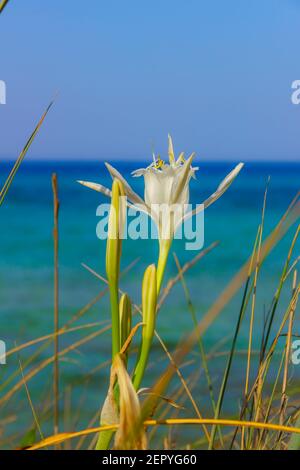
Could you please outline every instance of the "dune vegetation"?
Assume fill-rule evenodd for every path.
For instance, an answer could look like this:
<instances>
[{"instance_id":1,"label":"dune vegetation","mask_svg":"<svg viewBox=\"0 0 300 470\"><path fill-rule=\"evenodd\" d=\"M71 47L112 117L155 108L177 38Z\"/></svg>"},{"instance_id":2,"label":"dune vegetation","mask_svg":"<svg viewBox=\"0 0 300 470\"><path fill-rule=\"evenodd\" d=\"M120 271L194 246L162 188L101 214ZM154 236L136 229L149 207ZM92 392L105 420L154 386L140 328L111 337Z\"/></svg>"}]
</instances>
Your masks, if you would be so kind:
<instances>
[{"instance_id":1,"label":"dune vegetation","mask_svg":"<svg viewBox=\"0 0 300 470\"><path fill-rule=\"evenodd\" d=\"M94 300L77 311L67 324L59 327L59 292L58 247L59 190L55 174L52 179L53 196L54 306L54 331L6 351L6 360L26 350L31 351L25 363L19 362L19 369L0 384L0 409L4 410L11 399L25 388L32 417L29 421L18 423L18 432L11 437L6 431L6 424L18 417L5 413L0 418L0 444L1 448L56 449L142 449L163 448L206 449L298 449L300 445L300 412L297 386L291 386L289 379L293 340L297 337L294 326L300 287L297 271L298 258L295 252L299 233L300 202L298 193L272 231L266 237L264 230L267 188L261 212L261 219L249 258L198 322L185 278L185 273L216 247L217 242L203 249L182 266L175 254L178 273L174 278L164 279L164 272L171 246L172 234L167 241L161 236L159 258L147 267L140 282L141 306L121 290L121 276L130 273L135 261L121 273L120 267L122 252L122 223L126 207L120 203L120 196L130 193L126 181L113 172L112 190L107 193L112 198L106 254L106 275L95 274L103 284L103 288ZM66 394L61 388L59 362L70 352L108 332L111 336L112 350L105 363L99 365L110 378L109 389L101 392L106 396L104 404L100 403L88 427L81 427L80 422L72 429L64 427L66 413L76 414L76 410L66 410L60 398ZM253 350L253 329L262 306L257 304L256 293L260 280L260 271L265 261L288 231L293 233L291 247L282 262L282 272L264 319L260 351ZM214 323L238 291L242 291L242 301L236 318L229 350L225 351L226 363L220 387L216 387L212 380L214 373L211 357L214 352L205 350L203 340L206 330L214 327ZM170 350L156 328L156 316L163 310L165 301L177 283L182 284L187 313L193 318L194 327L189 336L179 342L176 350ZM230 398L230 376L234 359L239 352L237 346L241 325L246 321L248 325L248 344L245 370L241 370L240 396L235 415L229 417L223 414L224 405ZM167 357L169 363L148 389L143 388L143 381L151 355L153 337L159 341L162 354ZM53 386L49 402L37 410L30 393L31 385L46 368L53 376ZM111 324L76 324L99 299L106 295L110 296ZM0 192L0 206L4 203L15 176L50 108L51 103L41 118L8 176ZM190 177L191 161L175 160L171 139L169 145L170 166L174 162L180 167L179 192L184 191ZM193 393L200 369L206 376L205 400L209 401L213 413L208 416L202 408L203 398ZM281 301L282 290L287 286L290 290L290 302L283 307ZM53 422L53 433L44 434L43 421L45 416ZM186 428L198 428L198 439L190 439ZM58 339L63 336L70 338L69 345L61 350ZM185 361L193 363L193 372L185 376ZM187 417L184 410L188 401L194 412ZM81 339L71 342L72 334L81 330ZM39 360L40 352L49 351L48 359ZM160 444L156 435L156 429L162 430ZM224 181L214 194L224 191ZM174 429L178 440L170 439ZM168 226L172 233L174 219ZM279 365L273 358L279 354ZM132 348L133 339L139 347Z\"/></svg>"}]
</instances>

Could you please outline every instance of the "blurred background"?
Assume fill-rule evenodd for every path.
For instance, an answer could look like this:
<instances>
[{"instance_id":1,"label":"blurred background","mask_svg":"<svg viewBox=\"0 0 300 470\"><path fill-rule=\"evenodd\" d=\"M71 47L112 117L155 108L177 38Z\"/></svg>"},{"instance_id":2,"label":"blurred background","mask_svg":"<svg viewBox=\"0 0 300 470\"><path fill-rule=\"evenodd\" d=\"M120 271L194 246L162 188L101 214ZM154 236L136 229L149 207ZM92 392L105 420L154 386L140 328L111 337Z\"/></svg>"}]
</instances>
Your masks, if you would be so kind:
<instances>
[{"instance_id":1,"label":"blurred background","mask_svg":"<svg viewBox=\"0 0 300 470\"><path fill-rule=\"evenodd\" d=\"M0 184L5 181L14 160L22 148L48 102L55 96L55 103L17 175L1 209L0 240L0 339L5 339L8 349L53 331L53 207L51 175L57 173L60 204L59 225L59 313L62 326L105 288L102 282L81 266L83 262L104 276L105 242L96 238L96 207L106 198L77 184L76 179L112 184L103 161L111 161L143 196L142 178L131 179L131 171L150 164L153 150L164 158L167 154L167 134L172 133L176 153L196 151L197 180L191 182L191 203L200 203L211 194L237 161L245 161L245 167L228 192L205 213L205 248L217 240L221 243L186 274L186 282L199 321L251 253L260 221L265 188L270 175L264 237L270 233L299 189L300 161L299 121L300 107L292 104L292 81L299 79L298 42L300 8L297 0L273 0L242 2L235 0L145 2L113 0L109 2L90 1L83 6L81 1L66 2L30 0L18 3L11 0L0 17L1 66L0 77L7 85L6 105L0 105ZM107 390L110 336L108 332L64 355L60 361L61 384L61 409L76 408L76 413L64 412L65 428L82 428L89 423ZM226 308L205 334L204 345L210 356L210 368L214 389L218 391L241 303L241 291ZM290 230L267 260L260 274L255 319L254 349L259 350L265 315L269 310L294 232ZM159 314L157 329L170 350L194 327L182 287L178 282ZM140 303L140 284L145 266L157 260L156 242L126 240L123 247L122 268L138 261L122 279L122 286L136 303ZM32 416L25 390L23 386L1 410L1 419L15 417L6 427L3 445L17 444ZM231 400L225 400L224 411L229 416L240 408L250 319L247 315L238 340L238 352L230 378ZM27 349L9 358L6 366L0 368L3 393L20 379L20 358L26 371L52 355L52 345L47 345L33 358L34 349ZM51 431L51 394L52 374L51 365L30 381L30 392L47 430ZM184 368L184 374L199 373L193 389L204 415L213 415L196 347ZM110 317L108 300L106 295L82 316L76 325L102 321L107 325ZM156 342L145 384L151 385L168 360ZM175 241L172 248L182 265L197 254L184 249L184 241ZM278 325L291 296L291 285L288 281L283 292L274 326ZM61 349L82 338L82 330L60 338ZM299 390L299 367L291 366L291 386L296 394ZM177 269L171 253L166 279L176 275ZM191 415L191 405L187 402L185 413ZM293 259L300 253L298 244Z\"/></svg>"}]
</instances>

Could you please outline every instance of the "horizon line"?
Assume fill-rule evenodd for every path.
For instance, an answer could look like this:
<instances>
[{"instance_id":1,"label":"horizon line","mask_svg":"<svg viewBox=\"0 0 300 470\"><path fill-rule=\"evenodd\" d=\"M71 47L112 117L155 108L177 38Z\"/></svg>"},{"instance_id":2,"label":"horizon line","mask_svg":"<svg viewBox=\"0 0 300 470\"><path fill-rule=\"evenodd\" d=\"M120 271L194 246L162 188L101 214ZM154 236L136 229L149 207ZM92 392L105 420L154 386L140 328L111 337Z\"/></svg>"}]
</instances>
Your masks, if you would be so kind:
<instances>
[{"instance_id":1,"label":"horizon line","mask_svg":"<svg viewBox=\"0 0 300 470\"><path fill-rule=\"evenodd\" d=\"M150 159L144 158L130 158L109 158L105 159L100 157L99 159L90 157L81 159L77 157L71 158L64 157L62 158L40 157L27 157L24 162L31 163L83 163L104 163L109 161L119 163L133 163L146 162ZM194 158L197 163L200 161L205 164L209 163L213 164L228 163L236 163L243 162L248 164L251 163L257 164L262 163L262 164L267 163L280 164L284 163L289 164L300 164L300 159L285 159L287 158L279 159L266 158L262 159L217 159L200 159ZM17 157L6 157L0 156L0 163L14 163L17 159Z\"/></svg>"}]
</instances>

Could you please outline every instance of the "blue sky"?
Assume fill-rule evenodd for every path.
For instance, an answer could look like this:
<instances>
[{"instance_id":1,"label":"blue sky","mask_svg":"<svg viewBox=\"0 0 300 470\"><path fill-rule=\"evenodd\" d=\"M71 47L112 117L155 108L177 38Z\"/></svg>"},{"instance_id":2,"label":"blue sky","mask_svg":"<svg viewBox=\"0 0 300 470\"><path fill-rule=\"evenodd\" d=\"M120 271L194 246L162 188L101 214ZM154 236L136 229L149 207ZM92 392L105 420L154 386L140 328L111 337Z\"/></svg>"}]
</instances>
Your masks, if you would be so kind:
<instances>
[{"instance_id":1,"label":"blue sky","mask_svg":"<svg viewBox=\"0 0 300 470\"><path fill-rule=\"evenodd\" d=\"M144 159L151 155L152 149L162 153L166 152L168 131L172 134L177 150L196 151L200 160L300 160L300 107L291 103L291 83L300 77L299 40L300 4L299 0L154 0L150 1L116 0L63 1L59 0L11 0L0 19L0 79L7 83L7 105L0 105L0 158L15 158L43 110L53 96L59 92L54 106L30 152L31 158L60 159Z\"/></svg>"}]
</instances>

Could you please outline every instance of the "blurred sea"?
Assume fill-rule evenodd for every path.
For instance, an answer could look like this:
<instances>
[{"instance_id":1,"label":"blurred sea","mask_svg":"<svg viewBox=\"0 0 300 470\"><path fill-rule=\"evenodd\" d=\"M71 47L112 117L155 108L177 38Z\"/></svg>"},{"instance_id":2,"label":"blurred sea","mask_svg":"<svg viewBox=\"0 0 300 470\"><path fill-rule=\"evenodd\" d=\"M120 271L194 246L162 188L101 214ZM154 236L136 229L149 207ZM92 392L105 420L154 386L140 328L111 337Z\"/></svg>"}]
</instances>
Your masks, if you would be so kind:
<instances>
[{"instance_id":1,"label":"blurred sea","mask_svg":"<svg viewBox=\"0 0 300 470\"><path fill-rule=\"evenodd\" d=\"M6 340L7 349L51 332L53 328L53 244L52 235L53 217L51 175L55 171L58 176L60 207L59 220L60 324L64 324L103 289L105 285L80 265L85 263L101 274L105 274L105 242L96 238L96 209L99 203L107 201L105 197L76 183L78 179L96 181L110 187L111 181L103 162L31 162L27 160L21 167L0 211L0 339ZM268 177L271 176L268 193L264 237L274 227L299 189L300 163L247 163L231 187L205 214L205 247L219 239L220 244L186 274L187 285L199 320L251 253L260 219L264 193ZM110 355L110 331L66 355L61 360L62 384L72 386L73 405L82 400L82 419L88 421L100 404L107 387L107 369L100 369L92 375L87 375ZM261 272L257 293L255 348L259 348L264 316L268 310L295 230L291 229L271 254ZM172 351L180 339L194 327L185 300L182 287L179 283L173 290L158 317L157 330ZM122 264L123 269L136 258L140 258L134 268L122 278L121 287L130 294L136 303L140 303L140 288L143 271L148 264L156 261L157 245L154 241L126 240L123 247ZM220 350L228 351L241 301L241 291L204 335L204 343L207 351L220 345ZM191 203L200 203L215 190L220 181L234 167L233 163L198 163L197 181L191 181ZM51 366L30 382L29 387L37 404L47 396L51 382ZM108 300L106 295L80 319L75 325L109 320ZM130 172L143 164L123 161L113 163L142 196L143 178L131 178ZM149 367L148 380L149 384L167 362L158 344ZM211 361L211 374L215 385L220 381L226 355L220 354ZM244 378L242 358L235 360L231 377L232 385L238 389ZM18 357L10 356L6 366L1 366L2 382L19 369ZM182 265L197 253L184 250L184 241L175 241L173 247ZM15 410L30 411L23 389L10 401ZM61 336L60 349L96 329ZM249 314L242 328L238 344L239 350L246 350ZM290 281L280 304L278 321L290 297ZM26 349L19 354L26 372L32 367L25 363L34 349ZM0 182L4 180L10 168L9 163L0 163ZM176 266L171 254L166 279L176 274ZM39 359L49 357L53 350L49 348L40 351ZM299 373L295 368L293 374L295 381ZM232 412L231 403L224 409ZM294 258L300 253L297 245ZM193 353L197 360L197 347Z\"/></svg>"}]
</instances>

